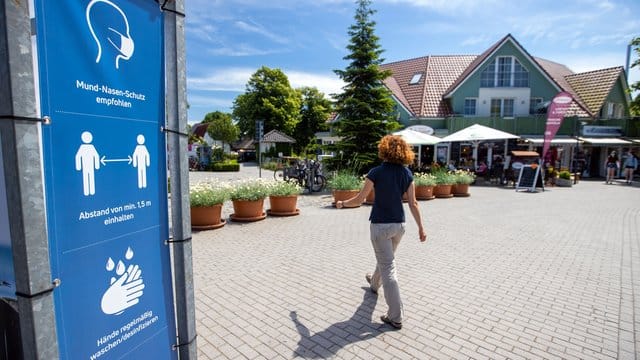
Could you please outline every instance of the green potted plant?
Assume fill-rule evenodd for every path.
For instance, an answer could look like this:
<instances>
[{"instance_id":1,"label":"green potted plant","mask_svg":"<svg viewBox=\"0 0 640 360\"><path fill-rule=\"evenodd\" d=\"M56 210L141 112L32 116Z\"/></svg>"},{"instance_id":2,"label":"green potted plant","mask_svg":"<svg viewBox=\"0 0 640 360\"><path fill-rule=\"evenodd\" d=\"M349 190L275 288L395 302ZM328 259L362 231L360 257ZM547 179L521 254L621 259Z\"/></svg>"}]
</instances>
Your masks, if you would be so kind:
<instances>
[{"instance_id":1,"label":"green potted plant","mask_svg":"<svg viewBox=\"0 0 640 360\"><path fill-rule=\"evenodd\" d=\"M446 169L442 168L438 168L431 173L435 177L436 185L433 190L434 196L438 198L449 198L453 196L451 190L452 186L455 182L455 178L453 174L449 173Z\"/></svg>"},{"instance_id":2,"label":"green potted plant","mask_svg":"<svg viewBox=\"0 0 640 360\"><path fill-rule=\"evenodd\" d=\"M364 184L364 180L359 176L351 172L342 171L335 174L327 181L328 188L331 189L334 199L334 204L338 201L343 201L353 197L358 193Z\"/></svg>"},{"instance_id":3,"label":"green potted plant","mask_svg":"<svg viewBox=\"0 0 640 360\"><path fill-rule=\"evenodd\" d=\"M454 196L463 197L470 196L469 191L469 185L475 181L476 175L470 171L461 169L459 169L452 173L454 179L454 183L452 187L452 192Z\"/></svg>"},{"instance_id":4,"label":"green potted plant","mask_svg":"<svg viewBox=\"0 0 640 360\"><path fill-rule=\"evenodd\" d=\"M200 183L190 187L190 201L191 223L193 229L200 230L214 229L224 226L225 222L221 215L222 206L225 201L229 199L230 185L224 182L215 181Z\"/></svg>"},{"instance_id":5,"label":"green potted plant","mask_svg":"<svg viewBox=\"0 0 640 360\"><path fill-rule=\"evenodd\" d=\"M568 170L563 170L558 173L558 177L555 181L557 186L564 187L571 187L572 185L571 178L571 174Z\"/></svg>"},{"instance_id":6,"label":"green potted plant","mask_svg":"<svg viewBox=\"0 0 640 360\"><path fill-rule=\"evenodd\" d=\"M233 203L234 213L229 217L235 221L257 221L266 218L266 214L263 210L265 198L270 195L270 188L267 180L259 178L255 179L247 179L238 181L234 183L230 192L230 197Z\"/></svg>"},{"instance_id":7,"label":"green potted plant","mask_svg":"<svg viewBox=\"0 0 640 360\"><path fill-rule=\"evenodd\" d=\"M283 181L271 181L268 183L269 189L269 195L270 209L267 210L267 215L282 216L298 215L300 210L296 208L298 195L302 193L303 189L296 180L287 180Z\"/></svg>"},{"instance_id":8,"label":"green potted plant","mask_svg":"<svg viewBox=\"0 0 640 360\"><path fill-rule=\"evenodd\" d=\"M435 198L433 194L433 189L436 184L436 179L434 175L427 173L415 173L414 176L415 191L415 195L416 199L421 200L430 200Z\"/></svg>"}]
</instances>

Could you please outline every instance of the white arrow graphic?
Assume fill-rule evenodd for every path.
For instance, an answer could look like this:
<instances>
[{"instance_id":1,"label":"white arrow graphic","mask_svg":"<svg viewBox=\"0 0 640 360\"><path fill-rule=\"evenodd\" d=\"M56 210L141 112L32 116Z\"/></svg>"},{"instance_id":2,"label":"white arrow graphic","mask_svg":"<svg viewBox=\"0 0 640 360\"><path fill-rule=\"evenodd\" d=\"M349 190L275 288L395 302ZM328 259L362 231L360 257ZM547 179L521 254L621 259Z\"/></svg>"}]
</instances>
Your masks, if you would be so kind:
<instances>
[{"instance_id":1,"label":"white arrow graphic","mask_svg":"<svg viewBox=\"0 0 640 360\"><path fill-rule=\"evenodd\" d=\"M129 164L133 163L132 162L132 158L130 155L125 159L106 159L106 156L103 156L100 160L104 167L105 164L106 165L107 162L126 162Z\"/></svg>"}]
</instances>

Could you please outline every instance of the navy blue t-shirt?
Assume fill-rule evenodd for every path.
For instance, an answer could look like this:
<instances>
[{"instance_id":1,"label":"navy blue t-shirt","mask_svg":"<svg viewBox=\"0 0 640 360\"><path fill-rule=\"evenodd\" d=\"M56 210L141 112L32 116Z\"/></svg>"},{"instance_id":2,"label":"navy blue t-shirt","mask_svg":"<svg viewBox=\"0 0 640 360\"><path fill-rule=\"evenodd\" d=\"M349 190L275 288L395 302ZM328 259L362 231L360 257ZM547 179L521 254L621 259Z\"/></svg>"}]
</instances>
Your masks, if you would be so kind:
<instances>
[{"instance_id":1,"label":"navy blue t-shirt","mask_svg":"<svg viewBox=\"0 0 640 360\"><path fill-rule=\"evenodd\" d=\"M406 191L413 180L411 171L403 165L384 162L384 163L370 170L366 177L374 183L375 200L370 215L369 220L373 223L400 223L405 222L405 218L402 200L402 196Z\"/></svg>"}]
</instances>

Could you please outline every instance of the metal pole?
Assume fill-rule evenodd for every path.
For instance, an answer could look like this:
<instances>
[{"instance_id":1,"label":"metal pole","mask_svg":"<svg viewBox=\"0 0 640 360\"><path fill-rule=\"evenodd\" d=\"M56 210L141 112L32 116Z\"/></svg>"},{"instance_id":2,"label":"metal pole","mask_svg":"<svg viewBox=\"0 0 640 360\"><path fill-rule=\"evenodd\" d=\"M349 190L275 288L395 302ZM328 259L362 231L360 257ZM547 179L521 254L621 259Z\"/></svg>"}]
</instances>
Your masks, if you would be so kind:
<instances>
[{"instance_id":1,"label":"metal pole","mask_svg":"<svg viewBox=\"0 0 640 360\"><path fill-rule=\"evenodd\" d=\"M176 0L167 4L169 11L165 11L165 55L167 128L186 133L187 121L186 80L184 28L184 17L170 10L184 14L184 0ZM197 359L194 292L193 281L192 243L188 241L173 243L173 266L178 346L178 352L180 359ZM189 185L188 162L186 152L188 144L188 137L170 131L168 135L169 157L169 170L171 182L171 224L174 239L182 240L191 238L189 202Z\"/></svg>"},{"instance_id":2,"label":"metal pole","mask_svg":"<svg viewBox=\"0 0 640 360\"><path fill-rule=\"evenodd\" d=\"M579 141L579 123L577 119L576 120L576 132L575 130L576 136L576 145L574 153L574 185L577 184L578 170L579 166L578 165L578 161Z\"/></svg>"},{"instance_id":3,"label":"metal pole","mask_svg":"<svg viewBox=\"0 0 640 360\"><path fill-rule=\"evenodd\" d=\"M17 306L24 359L57 359L59 355L57 340L47 233L41 151L41 124L36 121L10 119L12 117L37 118L37 109L35 81L31 35L31 23L28 1L1 1L0 9L0 115L9 118L0 119L0 133L6 182L7 203L12 205L8 215L16 284Z\"/></svg>"},{"instance_id":4,"label":"metal pole","mask_svg":"<svg viewBox=\"0 0 640 360\"><path fill-rule=\"evenodd\" d=\"M261 141L259 138L258 143L258 162L259 178L261 178L261 172L262 158L262 154Z\"/></svg>"}]
</instances>

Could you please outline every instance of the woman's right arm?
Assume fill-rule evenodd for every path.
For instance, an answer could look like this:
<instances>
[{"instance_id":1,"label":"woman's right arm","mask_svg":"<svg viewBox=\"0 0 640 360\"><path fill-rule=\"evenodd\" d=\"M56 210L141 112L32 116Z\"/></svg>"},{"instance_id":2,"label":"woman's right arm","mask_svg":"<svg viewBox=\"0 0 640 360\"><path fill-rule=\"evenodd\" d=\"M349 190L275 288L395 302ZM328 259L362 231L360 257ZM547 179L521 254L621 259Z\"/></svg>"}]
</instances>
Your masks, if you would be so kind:
<instances>
[{"instance_id":1,"label":"woman's right arm","mask_svg":"<svg viewBox=\"0 0 640 360\"><path fill-rule=\"evenodd\" d=\"M339 208L346 207L356 207L361 205L364 201L369 192L373 190L373 183L370 179L366 178L365 183L363 187L357 195L349 199L342 201L336 201L336 208L341 209Z\"/></svg>"}]
</instances>

